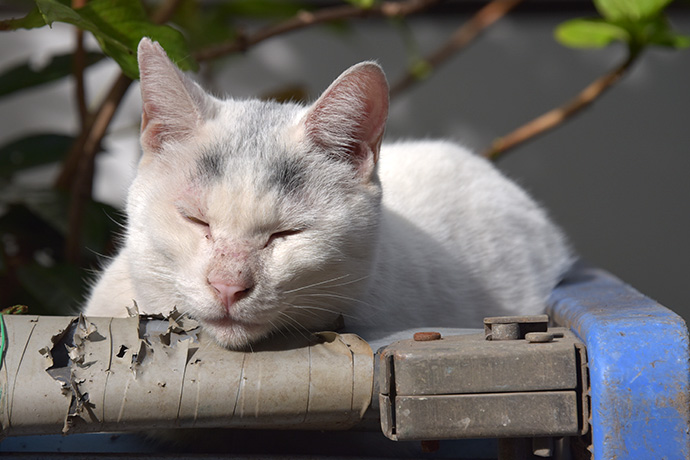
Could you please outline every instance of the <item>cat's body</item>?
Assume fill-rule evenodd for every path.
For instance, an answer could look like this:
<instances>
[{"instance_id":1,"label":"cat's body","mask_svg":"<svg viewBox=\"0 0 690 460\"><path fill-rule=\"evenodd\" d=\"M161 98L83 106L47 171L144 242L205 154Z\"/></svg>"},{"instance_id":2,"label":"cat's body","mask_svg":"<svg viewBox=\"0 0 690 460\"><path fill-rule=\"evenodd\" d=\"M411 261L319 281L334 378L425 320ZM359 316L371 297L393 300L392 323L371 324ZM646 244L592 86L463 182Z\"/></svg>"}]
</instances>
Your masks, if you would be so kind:
<instances>
[{"instance_id":1,"label":"cat's body","mask_svg":"<svg viewBox=\"0 0 690 460\"><path fill-rule=\"evenodd\" d=\"M204 327L224 345L238 348L280 329L297 330L325 327L341 313L348 328L364 325L390 330L419 326L478 327L484 316L542 312L546 298L572 260L561 232L550 223L545 213L520 189L484 160L451 143L427 141L387 145L379 150L387 113L387 84L377 65L365 62L348 70L311 106L245 101L220 101L209 96L171 65L161 48L145 39L139 49L144 107L142 139L144 154L128 198L128 226L124 247L95 286L84 313L89 315L122 316L134 299L143 313L165 313L174 307L199 319Z\"/></svg>"}]
</instances>

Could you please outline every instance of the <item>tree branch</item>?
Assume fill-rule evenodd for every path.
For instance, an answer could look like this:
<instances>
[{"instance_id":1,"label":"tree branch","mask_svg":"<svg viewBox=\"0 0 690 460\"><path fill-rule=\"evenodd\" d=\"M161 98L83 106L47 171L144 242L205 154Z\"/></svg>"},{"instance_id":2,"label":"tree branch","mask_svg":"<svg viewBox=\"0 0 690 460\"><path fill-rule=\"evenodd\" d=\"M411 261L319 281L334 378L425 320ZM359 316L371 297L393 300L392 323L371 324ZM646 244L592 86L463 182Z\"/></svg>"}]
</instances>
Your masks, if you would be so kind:
<instances>
[{"instance_id":1,"label":"tree branch","mask_svg":"<svg viewBox=\"0 0 690 460\"><path fill-rule=\"evenodd\" d=\"M81 129L82 129L86 126L89 114L86 102L86 95L84 79L84 70L86 66L86 57L83 42L84 31L80 29L76 29L75 34L75 50L73 60L73 73L75 81L75 94Z\"/></svg>"},{"instance_id":2,"label":"tree branch","mask_svg":"<svg viewBox=\"0 0 690 460\"><path fill-rule=\"evenodd\" d=\"M101 142L114 115L132 80L122 73L120 73L108 94L87 128L76 142L71 152L77 152L72 156L74 163L74 173L69 175L61 175L56 186L71 189L71 203L68 216L69 230L65 248L65 254L68 261L76 263L80 260L81 252L81 240L83 217L86 204L91 198L92 192L95 154L100 150ZM69 180L73 180L70 185Z\"/></svg>"},{"instance_id":3,"label":"tree branch","mask_svg":"<svg viewBox=\"0 0 690 460\"><path fill-rule=\"evenodd\" d=\"M72 263L79 263L81 257L82 231L83 219L86 203L91 199L92 193L95 156L100 149L100 145L117 110L132 81L129 77L120 72L100 106L93 117L86 117L79 136L72 147L55 184L57 188L71 190L71 200L68 219L69 230L65 248L65 258ZM180 4L180 0L166 0L152 14L152 20L157 23L163 23L169 19ZM83 4L83 0L73 0Z\"/></svg>"},{"instance_id":4,"label":"tree branch","mask_svg":"<svg viewBox=\"0 0 690 460\"><path fill-rule=\"evenodd\" d=\"M86 56L83 43L84 31L76 27L75 32L75 48L73 60L73 73L75 81L75 93L80 123L80 128L83 130L86 126L89 115L87 106L84 79L84 70L86 66ZM72 8L77 9L85 6L87 0L72 0Z\"/></svg>"},{"instance_id":5,"label":"tree branch","mask_svg":"<svg viewBox=\"0 0 690 460\"><path fill-rule=\"evenodd\" d=\"M87 117L86 123L68 155L55 185L59 188L71 190L72 198L69 217L69 234L65 252L66 259L74 263L79 262L81 251L81 230L85 205L91 196L94 163L94 159L116 110L132 81L121 73L93 117ZM252 35L242 35L231 42L211 47L196 53L195 58L200 61L212 59L235 52L245 51L250 47L275 36L321 23L357 17L402 17L425 9L443 0L408 0L398 2L388 1L369 9L364 9L349 5L326 8L313 12L302 11L294 17L277 24L260 29ZM166 0L151 16L154 22L163 23L169 19L182 0Z\"/></svg>"},{"instance_id":6,"label":"tree branch","mask_svg":"<svg viewBox=\"0 0 690 460\"><path fill-rule=\"evenodd\" d=\"M482 8L469 20L459 27L441 47L426 57L423 60L429 67L431 71L437 69L455 54L467 46L481 33L487 28L500 19L518 5L524 0L493 0ZM400 80L391 86L390 97L394 98L402 92L408 89L413 85L421 80L411 69Z\"/></svg>"},{"instance_id":7,"label":"tree branch","mask_svg":"<svg viewBox=\"0 0 690 460\"><path fill-rule=\"evenodd\" d=\"M598 78L582 90L577 96L566 103L536 118L503 137L496 139L482 155L488 158L494 160L521 144L553 129L591 104L620 79L629 69L639 56L639 52L631 51L625 61L608 73Z\"/></svg>"},{"instance_id":8,"label":"tree branch","mask_svg":"<svg viewBox=\"0 0 690 460\"><path fill-rule=\"evenodd\" d=\"M179 7L183 0L166 0L159 5L151 14L151 21L157 24L163 24L169 21Z\"/></svg>"},{"instance_id":9,"label":"tree branch","mask_svg":"<svg viewBox=\"0 0 690 460\"><path fill-rule=\"evenodd\" d=\"M442 0L408 0L399 2L388 1L367 9L362 8L351 5L347 5L324 8L313 12L301 11L297 15L282 22L262 28L250 35L242 34L232 41L218 45L214 45L196 52L194 56L196 60L203 61L212 59L238 52L243 52L255 45L272 37L318 24L339 20L356 18L379 17L403 17L429 8Z\"/></svg>"}]
</instances>

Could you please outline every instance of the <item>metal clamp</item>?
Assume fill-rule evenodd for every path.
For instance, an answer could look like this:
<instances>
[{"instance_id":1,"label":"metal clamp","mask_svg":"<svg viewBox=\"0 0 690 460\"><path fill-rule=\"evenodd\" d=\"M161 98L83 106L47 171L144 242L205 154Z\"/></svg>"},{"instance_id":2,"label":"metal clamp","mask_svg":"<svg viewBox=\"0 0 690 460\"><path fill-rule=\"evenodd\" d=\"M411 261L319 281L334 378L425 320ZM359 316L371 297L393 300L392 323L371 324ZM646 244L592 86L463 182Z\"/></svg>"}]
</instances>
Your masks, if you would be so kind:
<instances>
[{"instance_id":1,"label":"metal clamp","mask_svg":"<svg viewBox=\"0 0 690 460\"><path fill-rule=\"evenodd\" d=\"M486 333L445 337L434 340L407 340L394 343L379 352L379 400L383 433L391 439L398 440L564 436L584 434L588 428L586 357L584 345L569 331L562 328L547 329L548 316L543 315L534 317L514 317L486 318Z\"/></svg>"}]
</instances>

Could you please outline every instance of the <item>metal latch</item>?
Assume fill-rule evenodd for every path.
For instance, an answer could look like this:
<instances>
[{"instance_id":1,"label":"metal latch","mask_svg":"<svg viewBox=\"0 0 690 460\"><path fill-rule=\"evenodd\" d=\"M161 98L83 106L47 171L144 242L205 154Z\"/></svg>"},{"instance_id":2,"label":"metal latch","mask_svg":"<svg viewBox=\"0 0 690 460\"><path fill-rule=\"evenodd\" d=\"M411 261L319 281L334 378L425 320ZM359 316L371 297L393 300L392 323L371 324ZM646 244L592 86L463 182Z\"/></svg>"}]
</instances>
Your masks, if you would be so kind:
<instances>
[{"instance_id":1,"label":"metal latch","mask_svg":"<svg viewBox=\"0 0 690 460\"><path fill-rule=\"evenodd\" d=\"M378 372L379 402L383 432L392 440L457 439L462 438L564 436L584 434L588 430L587 377L585 346L566 328L547 328L548 315L534 316L485 318L485 333L442 337L438 334L419 335L417 339L396 342L379 352L380 365Z\"/></svg>"}]
</instances>

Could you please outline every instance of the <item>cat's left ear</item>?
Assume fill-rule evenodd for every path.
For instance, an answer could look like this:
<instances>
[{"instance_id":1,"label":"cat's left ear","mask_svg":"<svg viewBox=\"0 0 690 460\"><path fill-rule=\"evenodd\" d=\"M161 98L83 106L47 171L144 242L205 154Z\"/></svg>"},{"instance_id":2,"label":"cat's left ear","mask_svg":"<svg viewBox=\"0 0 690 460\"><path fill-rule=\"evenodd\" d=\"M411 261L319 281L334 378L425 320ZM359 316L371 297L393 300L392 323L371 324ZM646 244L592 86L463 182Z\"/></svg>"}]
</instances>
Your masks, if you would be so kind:
<instances>
[{"instance_id":1,"label":"cat's left ear","mask_svg":"<svg viewBox=\"0 0 690 460\"><path fill-rule=\"evenodd\" d=\"M355 168L359 177L368 181L374 172L374 167L378 159L381 142L384 134L389 104L388 84L380 66L373 62L364 62L351 67L338 78L331 85L311 107L302 121L309 141L323 148L328 152L351 163Z\"/></svg>"},{"instance_id":2,"label":"cat's left ear","mask_svg":"<svg viewBox=\"0 0 690 460\"><path fill-rule=\"evenodd\" d=\"M159 154L167 144L183 142L193 138L199 126L212 110L209 98L199 86L179 70L170 60L161 46L147 38L143 38L138 45L138 60L140 72L140 84L143 107L141 131L141 141L145 156L149 153Z\"/></svg>"}]
</instances>

